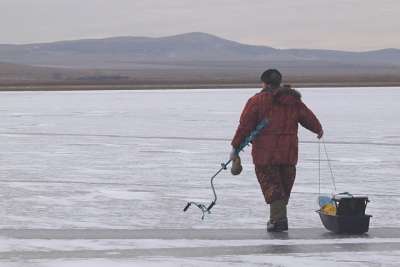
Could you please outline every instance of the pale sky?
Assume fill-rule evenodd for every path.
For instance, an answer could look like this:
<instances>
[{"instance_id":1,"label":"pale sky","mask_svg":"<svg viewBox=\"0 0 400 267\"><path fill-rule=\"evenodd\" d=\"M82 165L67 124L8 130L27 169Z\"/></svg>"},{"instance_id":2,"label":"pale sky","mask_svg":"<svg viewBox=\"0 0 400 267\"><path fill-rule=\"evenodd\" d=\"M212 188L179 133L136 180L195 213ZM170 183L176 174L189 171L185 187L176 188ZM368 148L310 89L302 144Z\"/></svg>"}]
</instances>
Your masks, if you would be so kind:
<instances>
[{"instance_id":1,"label":"pale sky","mask_svg":"<svg viewBox=\"0 0 400 267\"><path fill-rule=\"evenodd\" d=\"M209 33L233 40L245 43L271 46L278 48L310 48L356 50L360 51L385 48L400 48L400 0L227 0L68 0L0 0L0 43L22 43L41 42L87 38L99 38L115 36L164 36L197 31Z\"/></svg>"}]
</instances>

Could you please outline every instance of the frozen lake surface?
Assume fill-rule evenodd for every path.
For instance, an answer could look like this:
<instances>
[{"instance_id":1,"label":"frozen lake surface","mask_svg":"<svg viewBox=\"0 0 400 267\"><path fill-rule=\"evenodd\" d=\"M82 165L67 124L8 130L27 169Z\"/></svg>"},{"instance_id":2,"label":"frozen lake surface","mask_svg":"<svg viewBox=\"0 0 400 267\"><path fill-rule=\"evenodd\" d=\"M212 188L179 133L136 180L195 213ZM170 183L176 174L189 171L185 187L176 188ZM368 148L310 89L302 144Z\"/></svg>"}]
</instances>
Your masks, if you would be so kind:
<instances>
[{"instance_id":1,"label":"frozen lake surface","mask_svg":"<svg viewBox=\"0 0 400 267\"><path fill-rule=\"evenodd\" d=\"M203 222L196 207L183 214L182 209L188 200L210 202L212 195L209 186L209 178L227 158L230 150L229 144L237 125L240 113L247 99L259 90L253 89L229 90L110 91L76 92L4 92L0 94L0 196L0 228L57 229L87 228L98 229L155 229L187 228L204 229L231 228L255 229L264 228L267 217L267 210L255 176L248 148L243 154L244 170L240 176L231 176L228 171L221 173L215 181L219 199L211 214ZM371 227L399 227L400 210L400 125L398 115L400 111L400 88L325 88L321 89L301 89L305 103L316 113L324 127L328 150L334 170L338 190L368 195L371 201L366 212L372 214ZM301 143L297 177L289 207L289 227L294 228L323 228L315 211L318 188L318 144L314 135L302 129L300 136ZM325 160L322 164L322 192L332 192L328 166Z\"/></svg>"}]
</instances>

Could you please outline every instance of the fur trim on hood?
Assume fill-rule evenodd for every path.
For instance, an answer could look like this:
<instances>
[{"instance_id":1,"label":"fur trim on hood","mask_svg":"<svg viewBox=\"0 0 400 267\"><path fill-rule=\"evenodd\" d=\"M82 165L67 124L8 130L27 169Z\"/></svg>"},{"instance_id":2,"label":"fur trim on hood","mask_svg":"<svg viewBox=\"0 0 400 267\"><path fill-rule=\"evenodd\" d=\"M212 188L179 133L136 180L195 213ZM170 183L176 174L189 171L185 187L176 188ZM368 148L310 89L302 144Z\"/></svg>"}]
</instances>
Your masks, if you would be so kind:
<instances>
[{"instance_id":1,"label":"fur trim on hood","mask_svg":"<svg viewBox=\"0 0 400 267\"><path fill-rule=\"evenodd\" d=\"M277 90L274 94L274 102L284 105L292 105L298 103L300 100L301 102L301 93L296 90L292 89L290 86L286 85L281 88Z\"/></svg>"}]
</instances>

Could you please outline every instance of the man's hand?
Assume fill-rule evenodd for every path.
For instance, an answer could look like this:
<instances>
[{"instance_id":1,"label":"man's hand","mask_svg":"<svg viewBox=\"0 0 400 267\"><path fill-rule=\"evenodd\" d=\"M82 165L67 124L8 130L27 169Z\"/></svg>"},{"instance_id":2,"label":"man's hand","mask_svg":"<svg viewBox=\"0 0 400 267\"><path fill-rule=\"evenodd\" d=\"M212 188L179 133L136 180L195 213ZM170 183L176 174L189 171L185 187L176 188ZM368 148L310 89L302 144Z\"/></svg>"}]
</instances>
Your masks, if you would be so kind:
<instances>
[{"instance_id":1,"label":"man's hand","mask_svg":"<svg viewBox=\"0 0 400 267\"><path fill-rule=\"evenodd\" d=\"M232 161L231 174L234 175L239 175L242 171L243 167L242 169L241 161L239 156L238 155L236 159Z\"/></svg>"},{"instance_id":2,"label":"man's hand","mask_svg":"<svg viewBox=\"0 0 400 267\"><path fill-rule=\"evenodd\" d=\"M320 139L323 137L324 133L324 131L322 130L318 133L317 138Z\"/></svg>"},{"instance_id":3,"label":"man's hand","mask_svg":"<svg viewBox=\"0 0 400 267\"><path fill-rule=\"evenodd\" d=\"M238 157L238 155L235 148L232 148L231 152L230 153L230 157L229 155L230 160L235 161Z\"/></svg>"}]
</instances>

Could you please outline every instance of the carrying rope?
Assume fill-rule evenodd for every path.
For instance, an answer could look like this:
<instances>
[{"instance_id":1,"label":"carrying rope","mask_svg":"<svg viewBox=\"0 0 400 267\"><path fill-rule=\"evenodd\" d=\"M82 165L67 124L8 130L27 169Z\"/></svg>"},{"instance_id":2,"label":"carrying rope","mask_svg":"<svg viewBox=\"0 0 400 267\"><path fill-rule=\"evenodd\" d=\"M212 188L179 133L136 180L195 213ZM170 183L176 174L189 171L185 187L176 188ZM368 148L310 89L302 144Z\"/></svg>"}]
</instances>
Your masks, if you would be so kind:
<instances>
[{"instance_id":1,"label":"carrying rope","mask_svg":"<svg viewBox=\"0 0 400 267\"><path fill-rule=\"evenodd\" d=\"M320 197L321 193L321 142L319 139L318 144L318 194Z\"/></svg>"},{"instance_id":2,"label":"carrying rope","mask_svg":"<svg viewBox=\"0 0 400 267\"><path fill-rule=\"evenodd\" d=\"M326 144L323 138L321 138L318 142L318 194L321 195L321 143L322 143L324 150L326 158L328 165L330 171L332 184L334 191L333 193L336 193L337 189L336 187L336 183L334 174L330 159L327 151Z\"/></svg>"}]
</instances>

